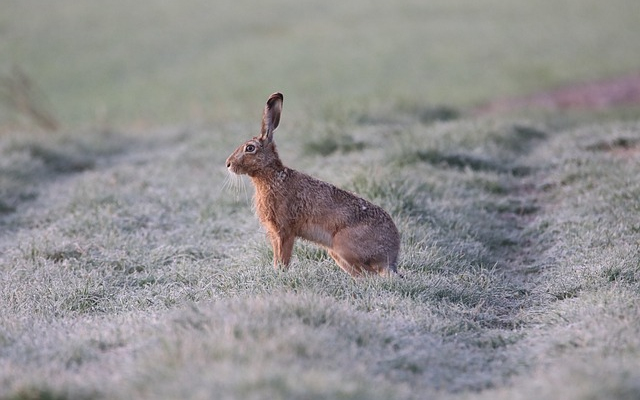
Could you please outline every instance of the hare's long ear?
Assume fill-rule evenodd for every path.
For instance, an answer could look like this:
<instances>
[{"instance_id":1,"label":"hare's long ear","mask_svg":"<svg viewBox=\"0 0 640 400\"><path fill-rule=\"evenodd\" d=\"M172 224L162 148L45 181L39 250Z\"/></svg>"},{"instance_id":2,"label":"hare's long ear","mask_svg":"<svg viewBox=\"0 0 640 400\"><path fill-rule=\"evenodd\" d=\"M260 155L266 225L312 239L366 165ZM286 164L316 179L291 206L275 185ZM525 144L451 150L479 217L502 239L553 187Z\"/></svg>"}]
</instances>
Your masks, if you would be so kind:
<instances>
[{"instance_id":1,"label":"hare's long ear","mask_svg":"<svg viewBox=\"0 0 640 400\"><path fill-rule=\"evenodd\" d=\"M283 101L283 95L277 91L269 97L265 106L262 122L261 134L260 139L270 143L273 138L273 133L279 124Z\"/></svg>"}]
</instances>

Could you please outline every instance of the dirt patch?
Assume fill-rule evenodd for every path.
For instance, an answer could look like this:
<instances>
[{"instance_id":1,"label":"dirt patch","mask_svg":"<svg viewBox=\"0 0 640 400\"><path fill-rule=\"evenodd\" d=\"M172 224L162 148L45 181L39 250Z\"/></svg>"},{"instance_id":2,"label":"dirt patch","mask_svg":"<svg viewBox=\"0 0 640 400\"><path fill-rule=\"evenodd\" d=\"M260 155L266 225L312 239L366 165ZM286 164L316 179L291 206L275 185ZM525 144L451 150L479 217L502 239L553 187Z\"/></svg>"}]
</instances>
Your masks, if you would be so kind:
<instances>
[{"instance_id":1,"label":"dirt patch","mask_svg":"<svg viewBox=\"0 0 640 400\"><path fill-rule=\"evenodd\" d=\"M505 112L528 108L549 109L604 109L617 106L640 104L640 72L612 79L575 84L544 92L524 96L499 99L477 107L474 112L481 115L485 114Z\"/></svg>"}]
</instances>

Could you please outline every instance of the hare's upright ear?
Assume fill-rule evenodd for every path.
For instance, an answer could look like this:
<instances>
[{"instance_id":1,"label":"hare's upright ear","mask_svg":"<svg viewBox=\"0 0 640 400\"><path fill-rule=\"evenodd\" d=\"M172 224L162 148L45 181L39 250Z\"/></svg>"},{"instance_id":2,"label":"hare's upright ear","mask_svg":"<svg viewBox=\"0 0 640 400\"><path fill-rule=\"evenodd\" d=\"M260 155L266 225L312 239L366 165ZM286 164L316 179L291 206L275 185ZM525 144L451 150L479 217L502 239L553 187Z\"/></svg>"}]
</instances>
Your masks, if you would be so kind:
<instances>
[{"instance_id":1,"label":"hare's upright ear","mask_svg":"<svg viewBox=\"0 0 640 400\"><path fill-rule=\"evenodd\" d=\"M277 91L269 97L265 106L262 122L262 126L260 139L270 143L273 138L273 133L279 124L283 101L283 95Z\"/></svg>"}]
</instances>

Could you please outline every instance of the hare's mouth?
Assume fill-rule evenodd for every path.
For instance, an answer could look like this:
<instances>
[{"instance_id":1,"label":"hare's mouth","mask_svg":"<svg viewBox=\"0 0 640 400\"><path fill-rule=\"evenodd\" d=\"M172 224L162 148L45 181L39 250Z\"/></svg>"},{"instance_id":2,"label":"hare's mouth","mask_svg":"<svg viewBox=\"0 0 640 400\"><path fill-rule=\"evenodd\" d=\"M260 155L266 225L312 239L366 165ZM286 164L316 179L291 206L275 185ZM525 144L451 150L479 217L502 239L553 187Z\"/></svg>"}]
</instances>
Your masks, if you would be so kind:
<instances>
[{"instance_id":1,"label":"hare's mouth","mask_svg":"<svg viewBox=\"0 0 640 400\"><path fill-rule=\"evenodd\" d=\"M237 164L231 162L227 162L226 167L227 165L227 170L231 173L232 173L236 175L240 175L244 174L244 172L238 168Z\"/></svg>"}]
</instances>

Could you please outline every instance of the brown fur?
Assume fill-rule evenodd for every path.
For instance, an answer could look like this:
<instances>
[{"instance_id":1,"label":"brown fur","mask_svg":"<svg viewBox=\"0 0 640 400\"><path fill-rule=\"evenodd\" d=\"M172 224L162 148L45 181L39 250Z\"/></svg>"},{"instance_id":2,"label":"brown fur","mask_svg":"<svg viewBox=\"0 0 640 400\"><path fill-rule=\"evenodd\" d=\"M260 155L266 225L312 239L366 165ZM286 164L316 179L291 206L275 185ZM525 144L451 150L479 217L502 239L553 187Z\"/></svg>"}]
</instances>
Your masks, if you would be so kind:
<instances>
[{"instance_id":1,"label":"brown fur","mask_svg":"<svg viewBox=\"0 0 640 400\"><path fill-rule=\"evenodd\" d=\"M340 267L352 276L358 276L364 273L387 274L396 270L400 244L400 235L390 216L381 208L351 193L284 166L279 157L272 135L279 123L283 99L282 93L274 93L269 98L264 110L261 135L250 139L235 150L228 158L226 164L229 171L238 174L248 174L255 187L255 207L258 218L267 231L274 251L274 267L289 265L295 238L300 237L323 246Z\"/></svg>"}]
</instances>

